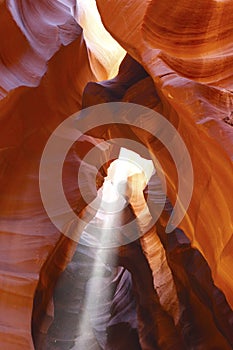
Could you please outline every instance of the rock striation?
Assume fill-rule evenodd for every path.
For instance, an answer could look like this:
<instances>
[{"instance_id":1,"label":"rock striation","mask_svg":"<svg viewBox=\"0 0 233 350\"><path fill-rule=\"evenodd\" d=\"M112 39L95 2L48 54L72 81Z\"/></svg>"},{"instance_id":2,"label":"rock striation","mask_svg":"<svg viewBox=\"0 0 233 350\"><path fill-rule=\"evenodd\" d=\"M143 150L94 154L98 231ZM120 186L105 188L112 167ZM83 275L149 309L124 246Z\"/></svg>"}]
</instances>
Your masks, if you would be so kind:
<instances>
[{"instance_id":1,"label":"rock striation","mask_svg":"<svg viewBox=\"0 0 233 350\"><path fill-rule=\"evenodd\" d=\"M199 0L194 4L189 0L170 2L166 0L133 0L93 1L53 0L45 1L8 0L0 2L0 120L1 130L0 151L1 207L0 238L0 347L8 350L92 349L162 349L229 350L233 348L233 285L232 272L233 230L232 178L233 140L232 117L233 105L232 62L233 58L232 31L233 0ZM179 227L167 236L165 228L177 198L178 182L176 170L165 147L152 136L135 127L104 126L91 131L72 146L66 158L63 171L63 184L68 201L77 214L81 215L86 205L77 185L76 175L82 161L89 150L111 137L123 137L140 142L155 154L163 169L167 184L167 203L156 225L142 237L133 243L111 250L112 261L98 261L99 269L94 282L102 286L97 297L99 305L91 304L88 310L91 319L85 324L85 332L77 332L75 325L79 324L85 309L82 304L86 294L91 292L91 273L97 252L79 244L58 232L47 216L41 200L39 188L39 168L42 152L49 137L58 125L69 116L83 108L106 102L131 102L148 107L162 114L180 133L190 153L194 172L194 192L188 211ZM100 170L86 163L86 191L92 193L89 178L97 170L96 187L100 188L107 171L108 162ZM127 220L136 216L129 206L125 215ZM157 182L152 178L154 193L156 202ZM69 330L64 327L65 321L73 326ZM112 286L112 295L108 294L107 284Z\"/></svg>"}]
</instances>

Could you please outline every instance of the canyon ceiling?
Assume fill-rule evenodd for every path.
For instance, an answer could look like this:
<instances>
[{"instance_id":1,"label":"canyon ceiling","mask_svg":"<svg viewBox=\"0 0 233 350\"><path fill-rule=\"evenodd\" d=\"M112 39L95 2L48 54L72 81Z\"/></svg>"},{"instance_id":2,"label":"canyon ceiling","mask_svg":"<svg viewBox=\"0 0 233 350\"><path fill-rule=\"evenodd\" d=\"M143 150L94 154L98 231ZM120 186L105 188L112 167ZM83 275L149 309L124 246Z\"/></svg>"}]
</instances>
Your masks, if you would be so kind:
<instances>
[{"instance_id":1,"label":"canyon ceiling","mask_svg":"<svg viewBox=\"0 0 233 350\"><path fill-rule=\"evenodd\" d=\"M177 1L161 0L76 0L7 0L0 2L0 113L1 132L0 147L1 208L0 235L0 345L3 350L48 349L141 349L146 350L167 349L224 350L233 348L233 163L233 0L181 0ZM82 305L96 255L96 249L80 245L60 232L49 219L42 202L39 185L39 170L42 153L50 136L59 125L70 116L85 108L108 102L132 103L150 108L164 116L176 129L182 138L190 154L194 176L193 193L187 212L178 228L168 235L165 230L172 208L176 204L179 181L175 165L164 146L148 133L139 128L114 124L97 127L81 137L70 149L65 160L63 172L63 186L69 203L78 216L82 214L86 206L77 182L77 173L83 158L93 147L110 138L122 137L139 142L155 155L163 170L167 186L167 204L155 226L137 240L109 251L115 261L99 261L97 278L102 284L101 294L96 292L96 305L90 305L91 322L86 325L87 331L69 328L68 308L76 308L75 315L84 313ZM97 170L96 187L101 188L109 164L105 162L99 170L92 164L86 164L84 188L90 192L90 176ZM152 192L156 190L160 178L151 176ZM79 294L78 305L73 305L73 289ZM124 213L126 220L134 215L127 207ZM112 286L112 296L107 294L104 283Z\"/></svg>"}]
</instances>

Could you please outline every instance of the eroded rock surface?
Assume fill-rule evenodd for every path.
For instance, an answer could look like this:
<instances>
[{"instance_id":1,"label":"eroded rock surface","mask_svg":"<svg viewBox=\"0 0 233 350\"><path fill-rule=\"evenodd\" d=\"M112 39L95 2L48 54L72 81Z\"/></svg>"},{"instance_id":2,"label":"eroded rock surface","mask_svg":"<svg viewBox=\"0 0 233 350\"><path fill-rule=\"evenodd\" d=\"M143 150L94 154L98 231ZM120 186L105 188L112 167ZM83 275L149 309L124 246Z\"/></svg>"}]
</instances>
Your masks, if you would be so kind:
<instances>
[{"instance_id":1,"label":"eroded rock surface","mask_svg":"<svg viewBox=\"0 0 233 350\"><path fill-rule=\"evenodd\" d=\"M114 251L115 264L102 262L109 283L114 285L114 293L103 308L88 310L95 316L86 338L79 343L75 331L77 349L88 348L131 349L229 349L233 347L232 331L233 327L232 230L232 169L233 130L231 121L233 105L232 86L232 17L233 1L206 0L194 3L188 0L176 1L171 5L170 1L142 0L97 0L97 5L105 27L121 46L114 42L114 52L100 45L101 41L90 30L89 16L82 6L83 1L7 1L0 3L0 34L1 40L0 59L1 187L1 235L0 256L1 266L0 281L1 300L0 347L8 350L35 349L62 349L73 344L65 342L67 334L61 333L64 315L58 315L63 306L71 307L79 313L80 305L73 306L69 293L75 275L69 273L77 262L76 284L81 301L88 279L80 274L84 264L87 269L93 264L94 254L83 251L75 242L60 234L49 220L41 202L39 187L39 163L44 146L51 133L65 118L82 108L101 103L116 101L137 103L156 110L168 119L177 129L187 145L191 156L195 178L193 195L188 212L179 229L167 236L164 231L171 209L168 204L155 227L138 241ZM70 204L78 214L86 205L77 187L76 174L84 155L102 139L121 136L141 142L156 154L166 175L169 199L174 206L178 186L176 170L165 148L149 135L135 128L102 127L97 129L77 142L68 153L64 167L64 187ZM105 308L111 307L112 313L108 322L98 323ZM98 172L97 187L101 185L106 172L105 167ZM86 164L87 173L86 188L90 190L88 179L95 169ZM117 76L113 77L126 50L127 54L121 65ZM164 287L167 292L166 296L161 291Z\"/></svg>"}]
</instances>

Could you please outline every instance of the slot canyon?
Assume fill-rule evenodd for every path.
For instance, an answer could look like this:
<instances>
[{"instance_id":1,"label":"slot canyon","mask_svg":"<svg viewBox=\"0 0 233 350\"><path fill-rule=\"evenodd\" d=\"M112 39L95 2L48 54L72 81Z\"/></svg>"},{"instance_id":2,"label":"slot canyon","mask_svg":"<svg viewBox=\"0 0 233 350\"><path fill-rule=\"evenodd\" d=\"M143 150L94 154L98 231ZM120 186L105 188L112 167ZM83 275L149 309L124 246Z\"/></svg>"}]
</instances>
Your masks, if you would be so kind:
<instances>
[{"instance_id":1,"label":"slot canyon","mask_svg":"<svg viewBox=\"0 0 233 350\"><path fill-rule=\"evenodd\" d=\"M0 5L0 165L0 209L0 350L233 350L233 89L233 0L47 0L1 0Z\"/></svg>"}]
</instances>

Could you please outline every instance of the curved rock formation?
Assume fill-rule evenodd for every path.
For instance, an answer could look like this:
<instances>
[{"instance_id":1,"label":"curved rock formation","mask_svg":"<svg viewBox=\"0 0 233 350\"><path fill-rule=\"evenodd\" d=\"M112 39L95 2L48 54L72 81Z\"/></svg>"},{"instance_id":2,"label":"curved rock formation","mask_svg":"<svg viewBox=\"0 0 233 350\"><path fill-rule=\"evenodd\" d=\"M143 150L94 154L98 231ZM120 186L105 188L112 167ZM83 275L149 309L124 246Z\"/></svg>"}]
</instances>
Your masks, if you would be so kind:
<instances>
[{"instance_id":1,"label":"curved rock formation","mask_svg":"<svg viewBox=\"0 0 233 350\"><path fill-rule=\"evenodd\" d=\"M231 72L228 64L232 56L232 51L229 16L224 16L232 5L232 1L211 1L196 5L194 10L190 16L192 6L191 1L175 2L171 12L169 2L147 1L146 4L140 1L114 1L114 6L108 2L98 0L97 4L104 24L111 34L115 37L131 56L141 63L153 80L162 104L161 112L177 127L191 153L195 179L194 194L186 218L183 222L182 226L192 242L204 255L210 266L215 282L226 294L228 301L232 306L232 281L230 268L232 264L230 251L232 250L232 200L228 194L232 192L232 129L230 124L233 100L231 89ZM174 204L175 198L172 188L174 184L174 176L169 179L168 189L169 197ZM175 170L169 166L164 158L158 156L167 174L175 174ZM198 34L201 28L200 43L190 40L189 33ZM119 29L114 13L118 13L123 20ZM171 29L166 35L165 31L166 22ZM203 23L199 30L199 22L195 18L201 18ZM217 32L221 43L213 39ZM203 9L205 7L207 15L203 17ZM207 18L212 18L211 22L207 22ZM210 75L210 69L216 73ZM221 69L221 78L217 71ZM185 26L186 30L178 31ZM187 75L188 67L192 68ZM168 40L165 40L167 34Z\"/></svg>"},{"instance_id":2,"label":"curved rock formation","mask_svg":"<svg viewBox=\"0 0 233 350\"><path fill-rule=\"evenodd\" d=\"M8 350L34 349L43 350L73 346L74 339L78 348L111 349L206 349L232 349L233 305L232 252L233 248L232 227L232 149L233 144L232 117L233 104L232 85L232 0L207 0L194 3L189 0L176 1L172 4L168 1L115 0L111 1L97 0L97 6L107 32L103 29L97 12L87 12L96 7L92 1L53 0L45 1L8 0L0 3L0 71L1 173L1 200L0 287L1 297L0 346ZM176 128L186 143L191 156L195 179L192 201L180 228L167 235L164 230L172 209L169 201L155 227L138 241L111 251L113 261L100 261L105 274L97 277L111 284L113 294L109 296L104 284L98 295L99 306L90 305L91 322L86 325L87 335L78 339L76 329L72 334L62 333L65 312L76 314L74 324L81 321L77 313L85 310L80 304L88 290L91 268L95 260L95 251L85 248L58 232L48 218L41 201L39 187L39 164L46 141L57 126L66 118L81 108L113 101L130 102L143 105L163 114ZM178 187L176 169L165 148L154 138L137 128L107 126L93 130L74 144L66 158L63 175L64 189L71 207L81 216L86 205L77 185L76 175L81 162L88 151L105 138L121 136L143 143L156 154L166 176L169 199L174 206ZM86 164L86 190L92 194L88 179L96 169L91 164ZM96 187L101 186L109 164L105 164L98 172ZM78 293L78 303L68 286L75 280ZM86 275L82 275L83 265L87 268ZM119 73L115 76L121 61Z\"/></svg>"},{"instance_id":3,"label":"curved rock formation","mask_svg":"<svg viewBox=\"0 0 233 350\"><path fill-rule=\"evenodd\" d=\"M87 82L97 80L90 67L87 48L82 35L82 30L71 15L69 8L57 1L48 3L37 2L30 6L28 2L13 2L1 3L1 28L3 38L7 38L3 32L8 32L8 36L11 40L9 44L3 39L1 53L2 74L1 78L2 94L4 98L0 101L1 117L1 246L1 314L3 318L1 322L1 347L9 349L34 349L31 334L31 320L34 295L42 266L58 239L60 235L50 222L45 212L40 198L38 178L39 164L43 148L50 134L61 121L81 107L82 92ZM79 161L78 155L71 152L67 167L69 172L72 167L72 157ZM72 187L70 181L66 185L67 191Z\"/></svg>"},{"instance_id":4,"label":"curved rock formation","mask_svg":"<svg viewBox=\"0 0 233 350\"><path fill-rule=\"evenodd\" d=\"M189 241L181 230L169 235L165 235L163 230L159 225L160 238L164 245L167 252L167 256L177 289L180 308L180 313L183 307L183 311L180 316L179 326L182 330L185 349L186 348L202 346L205 348L210 349L215 346L222 348L229 348L229 344L232 344L231 330L232 326L232 312L222 294L214 285L208 266L199 252L191 247ZM111 101L118 101L137 102L155 109L160 112L163 111L163 105L158 90L153 83L153 80L144 73L139 76L140 68L137 63L127 56L120 67L119 76L106 84L106 82L88 84L84 92L85 107L88 103L95 104ZM113 126L106 126L103 128L92 131L91 135L97 137L103 137L109 135L116 138L120 134L127 138L146 142L146 135L144 131L140 132L132 127L131 129ZM150 141L151 147L157 150L156 156L165 168L169 163L163 148L158 148L157 144ZM153 266L153 256L156 250L152 243L146 245L147 239L145 235L143 246L149 250L146 253L149 259L150 265ZM127 86L122 78L122 70L124 65L131 73L128 83L131 79L132 83ZM213 316L216 321L218 317L227 319L227 326L222 329L218 322L214 325L211 320ZM203 295L198 286L193 293L194 285L202 284L205 280L207 284ZM162 213L160 226L165 227L168 217L167 213ZM227 340L226 343L220 334L222 331ZM142 90L148 93L143 97L140 93ZM198 267L192 269L192 264L200 267L201 271L200 273ZM156 236L152 234L151 238L156 241ZM220 316L221 309L225 316ZM147 345L153 349L153 344ZM189 264L192 271L190 276ZM208 320L203 324L202 319ZM219 316L214 316L216 311ZM210 304L206 300L212 300ZM188 269L183 270L185 265ZM193 272L195 277L191 278ZM174 343L171 346L177 347ZM188 236L190 232L186 231ZM131 65L132 69L128 69ZM163 281L165 283L165 275ZM201 273L202 277L198 274ZM134 73L136 81L134 79Z\"/></svg>"}]
</instances>

